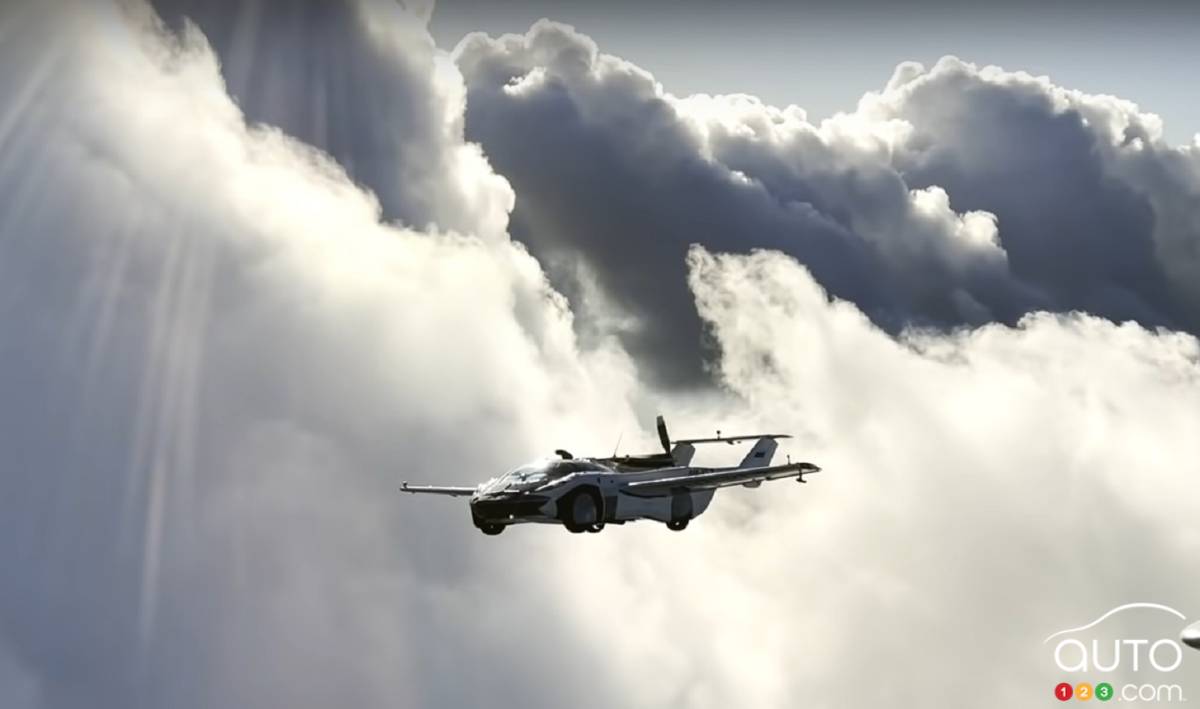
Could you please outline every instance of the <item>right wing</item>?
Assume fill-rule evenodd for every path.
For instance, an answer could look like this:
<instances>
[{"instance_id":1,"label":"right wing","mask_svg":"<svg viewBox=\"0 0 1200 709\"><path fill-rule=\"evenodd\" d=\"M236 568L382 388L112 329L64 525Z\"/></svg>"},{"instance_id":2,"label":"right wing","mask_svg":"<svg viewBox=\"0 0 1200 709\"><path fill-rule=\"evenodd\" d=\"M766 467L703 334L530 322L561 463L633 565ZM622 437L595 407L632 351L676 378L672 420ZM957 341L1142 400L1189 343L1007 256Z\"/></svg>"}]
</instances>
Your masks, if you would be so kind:
<instances>
[{"instance_id":1,"label":"right wing","mask_svg":"<svg viewBox=\"0 0 1200 709\"><path fill-rule=\"evenodd\" d=\"M821 468L809 463L789 463L789 464L751 468L741 468L678 476L669 478L631 482L626 485L632 493L666 493L680 488L694 490L711 489L784 478L794 478L803 479L803 475L819 472Z\"/></svg>"},{"instance_id":2,"label":"right wing","mask_svg":"<svg viewBox=\"0 0 1200 709\"><path fill-rule=\"evenodd\" d=\"M400 487L401 491L412 493L423 493L453 496L469 496L475 494L476 488L466 487L421 486L410 486L406 480Z\"/></svg>"}]
</instances>

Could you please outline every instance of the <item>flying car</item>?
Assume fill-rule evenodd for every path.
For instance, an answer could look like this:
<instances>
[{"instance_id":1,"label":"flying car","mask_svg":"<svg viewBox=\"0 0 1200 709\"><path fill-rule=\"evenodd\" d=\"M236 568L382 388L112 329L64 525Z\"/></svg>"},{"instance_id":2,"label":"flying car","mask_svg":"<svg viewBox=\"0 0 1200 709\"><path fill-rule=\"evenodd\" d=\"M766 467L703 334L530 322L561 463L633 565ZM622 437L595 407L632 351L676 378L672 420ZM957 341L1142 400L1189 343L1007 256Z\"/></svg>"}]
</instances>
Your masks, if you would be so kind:
<instances>
[{"instance_id":1,"label":"flying car","mask_svg":"<svg viewBox=\"0 0 1200 709\"><path fill-rule=\"evenodd\" d=\"M487 535L498 535L511 525L525 523L560 524L572 533L599 532L608 524L621 524L637 520L653 520L665 523L670 530L680 531L706 510L717 488L739 485L754 488L769 480L793 478L803 484L807 475L821 471L818 466L805 462L770 465L780 439L791 437L784 434L759 434L700 438L671 441L662 415L657 417L657 430L664 452L643 455L577 458L564 449L555 451L556 456L528 463L474 487L450 487L401 484L402 492L467 497L474 526ZM731 445L751 440L755 442L738 466L711 468L690 466L697 445L722 443Z\"/></svg>"}]
</instances>

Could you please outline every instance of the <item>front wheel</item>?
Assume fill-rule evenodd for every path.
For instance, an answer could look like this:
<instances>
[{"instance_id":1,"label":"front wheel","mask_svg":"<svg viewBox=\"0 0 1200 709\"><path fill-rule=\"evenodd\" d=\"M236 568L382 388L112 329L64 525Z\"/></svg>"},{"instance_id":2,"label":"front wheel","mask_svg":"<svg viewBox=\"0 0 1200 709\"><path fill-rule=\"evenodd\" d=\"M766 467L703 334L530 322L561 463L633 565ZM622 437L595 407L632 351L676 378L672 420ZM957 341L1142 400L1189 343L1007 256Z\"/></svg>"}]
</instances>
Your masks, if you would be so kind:
<instances>
[{"instance_id":1,"label":"front wheel","mask_svg":"<svg viewBox=\"0 0 1200 709\"><path fill-rule=\"evenodd\" d=\"M477 526L483 534L491 536L498 535L504 531L505 525L492 523L482 523Z\"/></svg>"},{"instance_id":2,"label":"front wheel","mask_svg":"<svg viewBox=\"0 0 1200 709\"><path fill-rule=\"evenodd\" d=\"M605 526L605 522L599 522L588 526L586 531L590 533L598 533L603 530Z\"/></svg>"},{"instance_id":3,"label":"front wheel","mask_svg":"<svg viewBox=\"0 0 1200 709\"><path fill-rule=\"evenodd\" d=\"M599 524L603 524L600 520L600 503L598 493L590 488L580 488L566 495L560 505L560 516L567 530L573 533L582 533Z\"/></svg>"},{"instance_id":4,"label":"front wheel","mask_svg":"<svg viewBox=\"0 0 1200 709\"><path fill-rule=\"evenodd\" d=\"M687 528L690 520L687 518L669 520L666 524L669 529L673 531L681 531Z\"/></svg>"}]
</instances>

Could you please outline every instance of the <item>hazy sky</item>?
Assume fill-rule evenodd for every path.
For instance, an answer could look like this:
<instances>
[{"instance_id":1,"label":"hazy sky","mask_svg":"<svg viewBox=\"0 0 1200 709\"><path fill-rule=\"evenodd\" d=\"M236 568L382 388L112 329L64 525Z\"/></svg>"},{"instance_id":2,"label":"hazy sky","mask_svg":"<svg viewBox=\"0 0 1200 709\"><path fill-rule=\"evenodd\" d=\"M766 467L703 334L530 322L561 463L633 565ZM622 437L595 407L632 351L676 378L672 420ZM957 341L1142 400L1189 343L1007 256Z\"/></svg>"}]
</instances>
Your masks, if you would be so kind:
<instances>
[{"instance_id":1,"label":"hazy sky","mask_svg":"<svg viewBox=\"0 0 1200 709\"><path fill-rule=\"evenodd\" d=\"M957 3L777 2L719 3L708 2L602 3L522 1L439 0L432 15L431 32L440 46L449 49L467 32L522 33L541 16L568 23L594 38L604 52L618 55L651 71L669 93L751 93L774 105L798 104L818 120L840 110L851 111L864 91L881 89L899 61L914 60L928 65L949 53L971 62L1048 75L1055 83L1092 93L1110 93L1133 101L1163 118L1166 138L1173 143L1189 143L1200 128L1200 103L1195 88L1195 68L1200 65L1200 3L1168 2L1131 3L1099 2L1000 3L993 10L980 9L972 3Z\"/></svg>"}]
</instances>

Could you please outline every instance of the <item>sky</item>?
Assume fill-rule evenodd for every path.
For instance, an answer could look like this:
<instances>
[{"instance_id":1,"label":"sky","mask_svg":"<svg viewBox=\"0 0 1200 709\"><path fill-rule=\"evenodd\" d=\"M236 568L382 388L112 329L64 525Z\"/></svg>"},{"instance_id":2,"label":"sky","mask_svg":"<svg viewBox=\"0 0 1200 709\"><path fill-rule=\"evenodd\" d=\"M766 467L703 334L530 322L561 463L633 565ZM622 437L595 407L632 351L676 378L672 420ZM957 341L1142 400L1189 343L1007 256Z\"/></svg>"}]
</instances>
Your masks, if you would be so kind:
<instances>
[{"instance_id":1,"label":"sky","mask_svg":"<svg viewBox=\"0 0 1200 709\"><path fill-rule=\"evenodd\" d=\"M1200 653L1181 648L1178 666L1063 669L1052 634L1107 648L1126 639L1170 642L1197 617L1200 464L1200 150L1163 132L1169 109L1122 89L1126 68L1099 64L1079 83L932 53L886 59L850 111L824 119L745 83L738 94L698 95L633 48L658 28L662 48L680 42L653 14L619 32L541 20L538 5L512 7L514 35L443 39L436 8L373 0L212 3L197 0L26 2L0 4L0 67L0 125L0 632L0 705L7 709L275 707L1022 707L1053 703L1057 685L1176 686L1190 699L1200 692ZM808 483L726 490L681 534L646 521L584 535L528 524L489 538L475 531L463 500L400 497L399 482L469 486L557 448L600 454L656 449L655 414L679 437L758 430L791 432L779 454L823 467ZM1074 34L1100 42L1128 28L1128 8L1104 4ZM995 20L1034 29L1043 15L1032 4ZM812 85L841 86L841 68L812 65ZM928 52L898 24L889 42ZM723 447L697 462L719 465L741 452ZM912 10L935 28L939 5Z\"/></svg>"}]
</instances>

